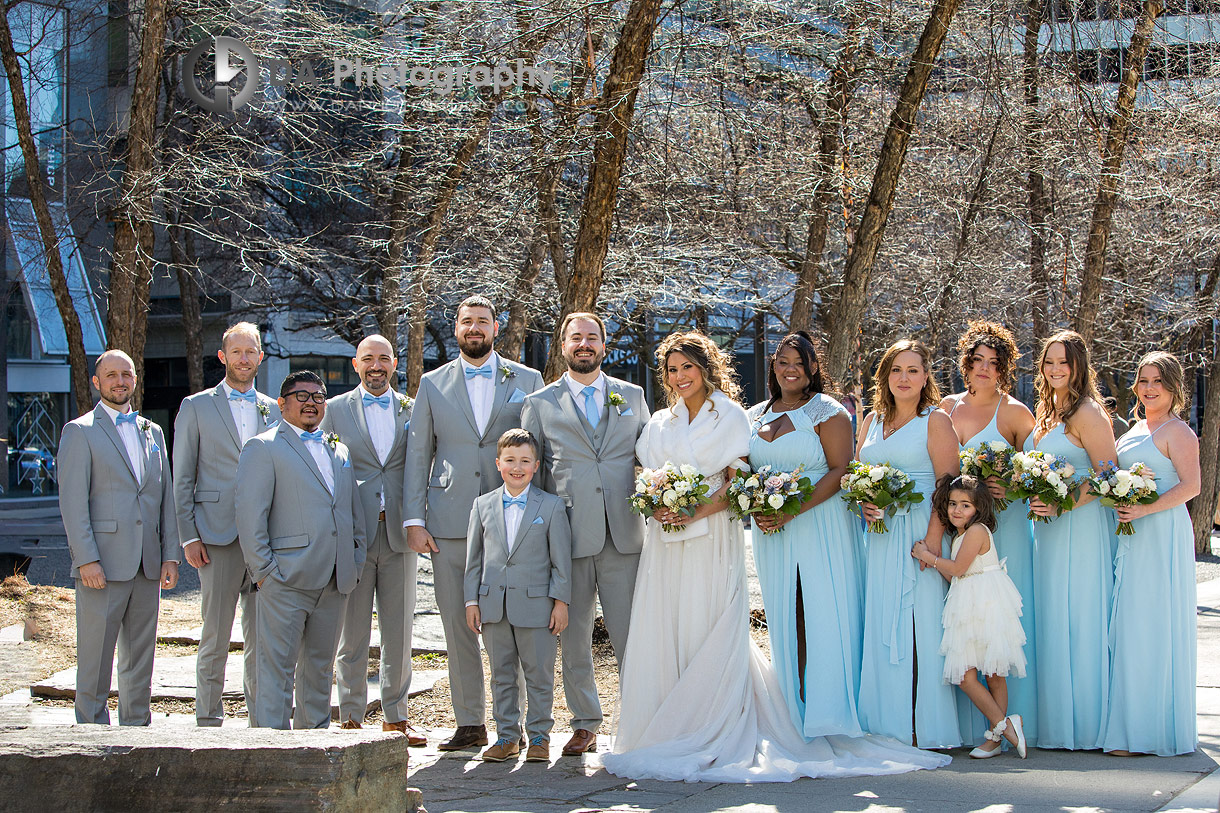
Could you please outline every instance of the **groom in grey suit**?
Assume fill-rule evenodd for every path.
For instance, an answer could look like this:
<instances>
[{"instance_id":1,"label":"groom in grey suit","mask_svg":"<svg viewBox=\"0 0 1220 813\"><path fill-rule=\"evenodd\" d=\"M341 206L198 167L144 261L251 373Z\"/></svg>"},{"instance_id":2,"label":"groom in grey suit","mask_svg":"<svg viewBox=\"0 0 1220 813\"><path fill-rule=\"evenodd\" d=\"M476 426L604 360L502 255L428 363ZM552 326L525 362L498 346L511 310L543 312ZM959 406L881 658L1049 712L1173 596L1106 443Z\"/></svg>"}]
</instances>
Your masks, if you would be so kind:
<instances>
[{"instance_id":1,"label":"groom in grey suit","mask_svg":"<svg viewBox=\"0 0 1220 813\"><path fill-rule=\"evenodd\" d=\"M132 410L129 402L136 385L135 365L126 353L112 349L98 357L92 382L102 398L95 409L63 427L57 460L60 493L59 502L72 559L72 575L76 581L77 673L75 708L77 723L109 724L108 699L116 642L118 649L118 710L120 725L150 725L150 700L160 589L176 586L181 551L174 516L170 468L161 428Z\"/></svg>"},{"instance_id":2,"label":"groom in grey suit","mask_svg":"<svg viewBox=\"0 0 1220 813\"><path fill-rule=\"evenodd\" d=\"M333 666L346 597L355 588L366 554L364 514L347 448L334 435L318 430L326 405L324 382L314 372L300 371L288 375L281 385L279 403L283 419L273 428L247 442L240 455L237 476L236 515L240 544L253 578L259 585L256 726L282 729L295 728L328 728ZM294 670L296 677L296 703L293 711Z\"/></svg>"},{"instance_id":3,"label":"groom in grey suit","mask_svg":"<svg viewBox=\"0 0 1220 813\"><path fill-rule=\"evenodd\" d=\"M463 595L467 525L475 498L502 485L495 466L497 440L507 429L520 427L521 409L527 394L542 387L541 375L536 370L498 356L492 346L499 329L493 304L483 296L470 296L458 306L455 331L461 357L421 377L408 437L403 517L410 549L432 555L436 599L446 637L451 695L458 727L452 739L439 745L441 751L459 750L487 744L482 663L476 635L467 627Z\"/></svg>"},{"instance_id":4,"label":"groom in grey suit","mask_svg":"<svg viewBox=\"0 0 1220 813\"><path fill-rule=\"evenodd\" d=\"M642 518L629 510L628 499L634 490L635 443L651 415L640 387L605 375L600 368L605 355L605 330L602 318L590 313L572 313L562 323L562 352L569 369L560 379L526 398L521 423L541 443L542 487L564 499L570 512L572 535L572 599L568 626L561 636L564 692L572 716L573 735L562 751L570 756L596 750L596 733L603 717L594 679L592 637L597 595L601 602L605 624L617 657L623 657L644 527Z\"/></svg>"},{"instance_id":5,"label":"groom in grey suit","mask_svg":"<svg viewBox=\"0 0 1220 813\"><path fill-rule=\"evenodd\" d=\"M254 381L263 356L258 328L250 322L239 322L224 332L218 357L225 367L225 379L215 387L184 399L175 420L174 485L178 529L186 561L200 572L202 631L197 660L196 718L199 726L221 726L224 716L222 698L224 677L236 605L240 599L242 610L244 692L250 726L255 722L257 626L256 594L237 539L235 493L238 459L243 443L277 423L281 413L275 400L254 390Z\"/></svg>"},{"instance_id":6,"label":"groom in grey suit","mask_svg":"<svg viewBox=\"0 0 1220 813\"><path fill-rule=\"evenodd\" d=\"M417 554L408 549L402 523L403 484L407 430L411 415L411 401L390 387L397 365L394 349L385 337L373 334L360 341L352 364L362 383L354 390L329 400L320 428L335 432L349 449L369 539L368 554L360 580L347 601L337 659L337 675L340 717L343 729L361 729L367 705L369 651L373 605L375 599L381 640L380 683L383 730L405 733L409 746L426 746L426 738L407 723L407 705L411 671L411 640L417 576Z\"/></svg>"}]
</instances>

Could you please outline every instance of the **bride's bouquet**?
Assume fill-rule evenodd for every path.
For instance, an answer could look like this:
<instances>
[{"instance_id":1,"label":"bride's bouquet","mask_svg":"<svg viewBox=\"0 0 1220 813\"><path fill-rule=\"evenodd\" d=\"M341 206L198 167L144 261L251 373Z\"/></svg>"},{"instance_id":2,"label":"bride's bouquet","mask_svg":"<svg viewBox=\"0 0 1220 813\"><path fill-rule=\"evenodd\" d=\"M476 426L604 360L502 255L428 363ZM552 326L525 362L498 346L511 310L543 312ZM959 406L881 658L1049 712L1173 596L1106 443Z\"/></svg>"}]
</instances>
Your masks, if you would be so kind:
<instances>
[{"instance_id":1,"label":"bride's bouquet","mask_svg":"<svg viewBox=\"0 0 1220 813\"><path fill-rule=\"evenodd\" d=\"M882 518L868 523L868 532L887 533L888 528L885 522L885 515L893 516L899 510L924 501L924 495L914 490L914 482L905 472L888 464L871 465L860 461L850 461L846 473L841 480L842 499L848 503L854 513L862 516L862 504L871 503L884 510Z\"/></svg>"},{"instance_id":2,"label":"bride's bouquet","mask_svg":"<svg viewBox=\"0 0 1220 813\"><path fill-rule=\"evenodd\" d=\"M731 514L741 520L752 514L767 515L787 514L793 516L799 514L801 505L814 493L814 486L808 477L801 476L804 467L788 472L775 470L771 465L764 465L754 472L737 470L728 486L728 507Z\"/></svg>"},{"instance_id":3,"label":"bride's bouquet","mask_svg":"<svg viewBox=\"0 0 1220 813\"><path fill-rule=\"evenodd\" d=\"M1007 491L1012 485L1013 468L1012 459L1015 449L1004 441L991 441L959 451L960 471L961 475L970 475L983 480L993 476L998 478ZM1008 507L1010 501L1007 497L995 499L996 510L1001 511Z\"/></svg>"},{"instance_id":4,"label":"bride's bouquet","mask_svg":"<svg viewBox=\"0 0 1220 813\"><path fill-rule=\"evenodd\" d=\"M629 499L631 511L649 518L661 507L690 516L694 515L698 505L710 502L708 495L709 487L703 475L688 463L678 466L671 462L667 462L658 469L643 469L636 478L635 491ZM681 530L682 526L662 523L662 530L672 533Z\"/></svg>"},{"instance_id":5,"label":"bride's bouquet","mask_svg":"<svg viewBox=\"0 0 1220 813\"><path fill-rule=\"evenodd\" d=\"M1074 478L1076 469L1060 456L1036 450L1025 452L1017 452L1012 455L1013 473L1008 498L1013 499L1028 499L1036 497L1055 510L1057 517L1075 506L1074 490L1077 482ZM1049 523L1050 518L1037 515L1031 510L1028 514L1029 519Z\"/></svg>"},{"instance_id":6,"label":"bride's bouquet","mask_svg":"<svg viewBox=\"0 0 1220 813\"><path fill-rule=\"evenodd\" d=\"M1154 476L1149 468L1142 462L1135 463L1128 469L1120 469L1112 462L1103 463L1100 471L1090 469L1088 479L1090 492L1097 495L1101 503L1106 506L1117 507L1154 503L1159 497ZM1130 521L1119 521L1116 531L1116 535L1132 535L1135 531Z\"/></svg>"}]
</instances>

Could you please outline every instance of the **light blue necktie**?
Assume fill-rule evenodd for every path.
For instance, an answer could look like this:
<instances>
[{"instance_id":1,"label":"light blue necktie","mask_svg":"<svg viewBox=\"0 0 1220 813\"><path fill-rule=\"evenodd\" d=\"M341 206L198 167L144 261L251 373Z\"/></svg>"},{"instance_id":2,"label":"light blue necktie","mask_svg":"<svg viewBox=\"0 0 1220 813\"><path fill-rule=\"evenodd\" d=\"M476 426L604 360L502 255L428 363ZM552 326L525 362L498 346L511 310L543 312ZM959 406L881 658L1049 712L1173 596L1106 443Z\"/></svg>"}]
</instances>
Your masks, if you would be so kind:
<instances>
[{"instance_id":1,"label":"light blue necktie","mask_svg":"<svg viewBox=\"0 0 1220 813\"><path fill-rule=\"evenodd\" d=\"M119 414L116 418L116 426L121 426L126 423L130 423L133 427L137 426L137 421L139 414L137 411L133 410L126 414Z\"/></svg>"},{"instance_id":2,"label":"light blue necktie","mask_svg":"<svg viewBox=\"0 0 1220 813\"><path fill-rule=\"evenodd\" d=\"M244 393L241 393L234 390L230 392L228 397L230 401L245 401L255 405L256 401L256 392L252 389Z\"/></svg>"},{"instance_id":3,"label":"light blue necktie","mask_svg":"<svg viewBox=\"0 0 1220 813\"><path fill-rule=\"evenodd\" d=\"M363 403L366 407L371 404L375 404L386 410L390 409L391 398L388 392L380 396L373 396L367 393L363 393L362 399Z\"/></svg>"},{"instance_id":4,"label":"light blue necktie","mask_svg":"<svg viewBox=\"0 0 1220 813\"><path fill-rule=\"evenodd\" d=\"M596 429L600 419L600 410L595 400L597 390L595 386L590 385L583 388L581 392L585 400L584 407L585 415L592 427Z\"/></svg>"},{"instance_id":5,"label":"light blue necktie","mask_svg":"<svg viewBox=\"0 0 1220 813\"><path fill-rule=\"evenodd\" d=\"M319 429L312 432L302 432L300 436L302 441L312 441L321 443L323 440L323 431Z\"/></svg>"},{"instance_id":6,"label":"light blue necktie","mask_svg":"<svg viewBox=\"0 0 1220 813\"><path fill-rule=\"evenodd\" d=\"M468 380L480 376L491 379L493 372L492 367L490 363L479 367L466 367L464 370L465 378Z\"/></svg>"},{"instance_id":7,"label":"light blue necktie","mask_svg":"<svg viewBox=\"0 0 1220 813\"><path fill-rule=\"evenodd\" d=\"M502 504L505 511L510 506L515 505L524 510L526 504L527 498L525 494L520 495L517 497L512 497L505 493L502 497Z\"/></svg>"}]
</instances>

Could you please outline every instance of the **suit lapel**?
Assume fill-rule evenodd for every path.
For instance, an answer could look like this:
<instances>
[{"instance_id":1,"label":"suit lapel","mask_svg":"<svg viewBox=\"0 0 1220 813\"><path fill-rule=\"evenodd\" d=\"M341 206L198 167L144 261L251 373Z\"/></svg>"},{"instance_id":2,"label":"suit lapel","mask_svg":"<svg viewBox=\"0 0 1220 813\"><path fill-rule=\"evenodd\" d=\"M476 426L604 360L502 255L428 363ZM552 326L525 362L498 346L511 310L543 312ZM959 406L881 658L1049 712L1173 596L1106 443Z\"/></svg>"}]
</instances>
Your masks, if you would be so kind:
<instances>
[{"instance_id":1,"label":"suit lapel","mask_svg":"<svg viewBox=\"0 0 1220 813\"><path fill-rule=\"evenodd\" d=\"M127 453L125 444L119 434L115 423L100 403L94 409L95 425L100 426L103 432L110 438L133 480L139 485L134 466Z\"/></svg>"},{"instance_id":2,"label":"suit lapel","mask_svg":"<svg viewBox=\"0 0 1220 813\"><path fill-rule=\"evenodd\" d=\"M515 376L506 377L501 374L499 369L502 364L497 354L493 354L491 360L493 367L493 380L495 384L493 403L487 421L484 432L490 431L497 417L515 386Z\"/></svg>"},{"instance_id":3,"label":"suit lapel","mask_svg":"<svg viewBox=\"0 0 1220 813\"><path fill-rule=\"evenodd\" d=\"M606 423L604 430L602 433L601 442L597 444L597 450L600 451L609 443L609 439L611 435L615 430L620 419L619 408L610 403L610 396L617 391L612 388L611 379L607 376L606 380L605 403L606 414L604 419Z\"/></svg>"},{"instance_id":4,"label":"suit lapel","mask_svg":"<svg viewBox=\"0 0 1220 813\"><path fill-rule=\"evenodd\" d=\"M466 388L464 371L460 358L450 362L451 369L448 374L446 382L448 400L458 405L467 419L473 433L478 436L477 424L470 401L469 393Z\"/></svg>"},{"instance_id":5,"label":"suit lapel","mask_svg":"<svg viewBox=\"0 0 1220 813\"><path fill-rule=\"evenodd\" d=\"M333 488L329 491L331 499L332 506L337 503L340 484L340 477L336 466L337 454L335 447L323 441L323 447L329 462L332 478Z\"/></svg>"},{"instance_id":6,"label":"suit lapel","mask_svg":"<svg viewBox=\"0 0 1220 813\"><path fill-rule=\"evenodd\" d=\"M228 431L235 447L240 450L241 445L240 432L233 418L227 395L222 384L218 384L213 391L212 401L219 415L221 421Z\"/></svg>"},{"instance_id":7,"label":"suit lapel","mask_svg":"<svg viewBox=\"0 0 1220 813\"><path fill-rule=\"evenodd\" d=\"M142 457L143 465L142 469L143 477L140 484L142 486L149 481L150 465L151 465L150 456L149 433L144 431L139 424L141 419L137 419L137 435Z\"/></svg>"},{"instance_id":8,"label":"suit lapel","mask_svg":"<svg viewBox=\"0 0 1220 813\"><path fill-rule=\"evenodd\" d=\"M503 502L503 498L506 492L503 486L492 492L497 495L492 507L493 515L495 522L495 527L497 528L506 557L510 554L508 543L509 542L507 533L506 518Z\"/></svg>"},{"instance_id":9,"label":"suit lapel","mask_svg":"<svg viewBox=\"0 0 1220 813\"><path fill-rule=\"evenodd\" d=\"M397 392L391 389L390 391L392 398L392 409L394 412L394 436L386 462L388 463L397 451L400 443L405 441L406 433L402 419L403 414L405 410L401 405L400 396Z\"/></svg>"},{"instance_id":10,"label":"suit lapel","mask_svg":"<svg viewBox=\"0 0 1220 813\"><path fill-rule=\"evenodd\" d=\"M509 555L509 559L521 548L520 543L523 537L528 531L533 521L537 516L541 501L541 497L538 488L531 487L519 526L513 540L513 546ZM503 507L501 502L501 512Z\"/></svg>"},{"instance_id":11,"label":"suit lapel","mask_svg":"<svg viewBox=\"0 0 1220 813\"><path fill-rule=\"evenodd\" d=\"M372 454L372 459L381 462L371 437L363 407L363 394L357 389L352 391L349 397L350 410L361 437Z\"/></svg>"},{"instance_id":12,"label":"suit lapel","mask_svg":"<svg viewBox=\"0 0 1220 813\"><path fill-rule=\"evenodd\" d=\"M329 494L325 481L313 457L300 438L295 428L290 425L285 425L279 434L284 440L305 463L317 480L322 489Z\"/></svg>"},{"instance_id":13,"label":"suit lapel","mask_svg":"<svg viewBox=\"0 0 1220 813\"><path fill-rule=\"evenodd\" d=\"M559 386L555 393L561 409L573 426L573 432L581 438L592 451L596 452L588 433L585 429L585 424L577 411L575 401L569 386L564 378L560 378Z\"/></svg>"}]
</instances>

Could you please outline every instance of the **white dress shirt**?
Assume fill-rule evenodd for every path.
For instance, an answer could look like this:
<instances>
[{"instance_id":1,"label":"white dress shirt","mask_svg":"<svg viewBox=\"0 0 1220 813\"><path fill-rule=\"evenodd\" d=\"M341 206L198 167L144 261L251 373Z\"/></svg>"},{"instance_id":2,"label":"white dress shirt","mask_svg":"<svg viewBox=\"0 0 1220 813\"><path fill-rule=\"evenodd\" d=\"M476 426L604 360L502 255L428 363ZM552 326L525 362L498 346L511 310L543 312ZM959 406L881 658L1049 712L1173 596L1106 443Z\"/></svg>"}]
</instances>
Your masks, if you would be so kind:
<instances>
[{"instance_id":1,"label":"white dress shirt","mask_svg":"<svg viewBox=\"0 0 1220 813\"><path fill-rule=\"evenodd\" d=\"M235 424L238 430L239 440L239 445L243 445L251 437L258 433L257 408L257 393L255 393L256 402L252 403L244 400L229 400L228 404ZM221 384L227 397L232 395L236 390L223 380ZM254 391L252 386L250 392Z\"/></svg>"},{"instance_id":2,"label":"white dress shirt","mask_svg":"<svg viewBox=\"0 0 1220 813\"><path fill-rule=\"evenodd\" d=\"M397 397L393 390L387 389L385 393L390 399L390 404L388 408L383 408L376 404L365 404L363 399L366 393L371 397L375 397L364 388L362 384L357 387L357 397L360 401L372 444L378 456L379 462L384 465L387 459L394 440L395 430L395 414Z\"/></svg>"},{"instance_id":3,"label":"white dress shirt","mask_svg":"<svg viewBox=\"0 0 1220 813\"><path fill-rule=\"evenodd\" d=\"M524 507L512 505L504 508L506 539L508 551L511 556L516 536L524 515ZM504 495L514 498L522 498L528 502L530 487L528 484L517 497L508 494L507 488L503 491ZM478 600L470 600L465 603L466 607L478 605Z\"/></svg>"},{"instance_id":4,"label":"white dress shirt","mask_svg":"<svg viewBox=\"0 0 1220 813\"><path fill-rule=\"evenodd\" d=\"M604 373L600 373L597 379L590 385L584 385L574 379L569 372L565 372L564 377L566 383L572 396L578 412L582 415L586 415L585 408L585 397L582 391L587 386L593 386L596 390L593 396L599 415L605 416L607 380Z\"/></svg>"},{"instance_id":5,"label":"white dress shirt","mask_svg":"<svg viewBox=\"0 0 1220 813\"><path fill-rule=\"evenodd\" d=\"M310 453L318 467L329 492L333 495L335 484L333 465L324 440L320 442L306 440L302 437L306 431L286 421L297 433L305 447Z\"/></svg>"},{"instance_id":6,"label":"white dress shirt","mask_svg":"<svg viewBox=\"0 0 1220 813\"><path fill-rule=\"evenodd\" d=\"M498 354L493 351L485 363L491 367L492 377L477 376L465 379L465 383L476 424L476 428L480 436L485 432L494 401L496 384L500 375L501 360ZM464 377L466 369L475 369L481 365L472 365L464 358L460 358Z\"/></svg>"},{"instance_id":7,"label":"white dress shirt","mask_svg":"<svg viewBox=\"0 0 1220 813\"><path fill-rule=\"evenodd\" d=\"M136 476L137 482L142 484L144 480L144 457L139 436L140 429L135 425L128 423L119 426L116 419L120 413L103 402L99 402L105 411L115 423L118 433L124 444L128 459ZM130 405L128 407L123 414L130 412ZM137 423L141 420L137 417Z\"/></svg>"}]
</instances>

